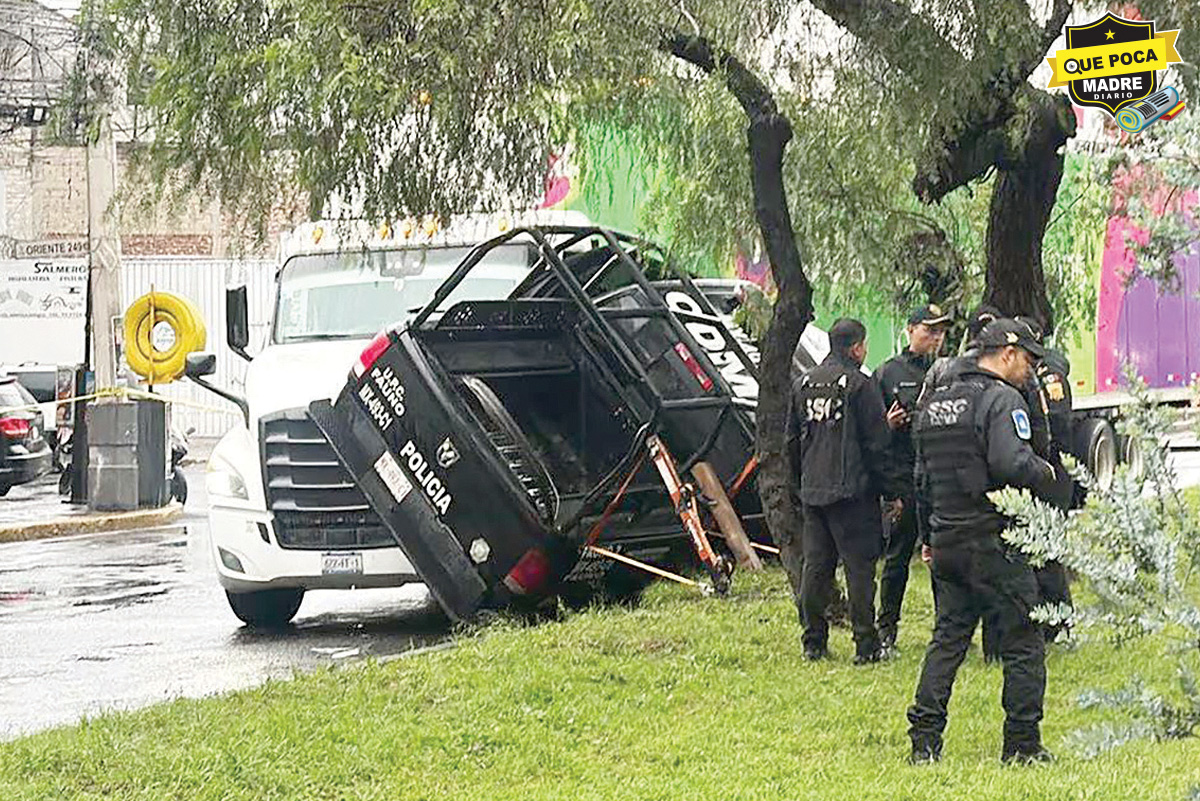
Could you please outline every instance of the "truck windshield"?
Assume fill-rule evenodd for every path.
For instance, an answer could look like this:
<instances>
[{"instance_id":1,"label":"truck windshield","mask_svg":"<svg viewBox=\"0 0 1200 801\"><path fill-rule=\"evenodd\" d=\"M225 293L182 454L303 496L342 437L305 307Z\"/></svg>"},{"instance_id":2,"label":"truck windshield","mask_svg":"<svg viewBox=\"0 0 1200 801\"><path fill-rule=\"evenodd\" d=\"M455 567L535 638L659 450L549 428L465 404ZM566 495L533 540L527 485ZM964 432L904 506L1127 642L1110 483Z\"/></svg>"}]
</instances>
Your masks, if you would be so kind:
<instances>
[{"instance_id":1,"label":"truck windshield","mask_svg":"<svg viewBox=\"0 0 1200 801\"><path fill-rule=\"evenodd\" d=\"M389 325L400 322L429 302L438 287L471 250L468 246L382 250L378 249L336 252L296 256L286 262L280 272L278 299L273 328L273 341L279 344L306 340L368 338ZM494 247L439 308L444 309L461 299L496 299L505 297L527 275L531 262L530 250L523 245Z\"/></svg>"}]
</instances>

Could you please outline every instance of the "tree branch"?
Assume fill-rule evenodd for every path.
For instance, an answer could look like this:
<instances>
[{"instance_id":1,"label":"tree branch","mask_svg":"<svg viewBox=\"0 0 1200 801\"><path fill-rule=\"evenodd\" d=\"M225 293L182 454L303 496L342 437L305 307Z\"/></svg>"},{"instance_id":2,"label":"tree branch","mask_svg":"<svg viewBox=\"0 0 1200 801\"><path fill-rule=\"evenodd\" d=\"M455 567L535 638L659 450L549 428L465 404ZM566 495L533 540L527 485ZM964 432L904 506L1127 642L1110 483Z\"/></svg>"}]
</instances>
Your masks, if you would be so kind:
<instances>
[{"instance_id":1,"label":"tree branch","mask_svg":"<svg viewBox=\"0 0 1200 801\"><path fill-rule=\"evenodd\" d=\"M924 91L937 91L947 76L960 74L967 61L929 22L894 0L812 0L815 6L849 32L864 42L874 47L893 65L904 72ZM930 69L930 63L939 65L937 69Z\"/></svg>"},{"instance_id":2,"label":"tree branch","mask_svg":"<svg viewBox=\"0 0 1200 801\"><path fill-rule=\"evenodd\" d=\"M677 30L669 29L661 32L660 49L682 60L692 64L710 75L718 71L724 72L726 86L750 118L776 115L778 111L773 95L763 82L737 58L724 51L715 51L705 37L683 34Z\"/></svg>"},{"instance_id":3,"label":"tree branch","mask_svg":"<svg viewBox=\"0 0 1200 801\"><path fill-rule=\"evenodd\" d=\"M1019 77L1018 83L1024 82L1042 62L1046 54L1062 30L1073 6L1073 0L1055 0L1053 9L1047 21L1043 27L1036 52L1030 52L1022 58L1017 72Z\"/></svg>"}]
</instances>

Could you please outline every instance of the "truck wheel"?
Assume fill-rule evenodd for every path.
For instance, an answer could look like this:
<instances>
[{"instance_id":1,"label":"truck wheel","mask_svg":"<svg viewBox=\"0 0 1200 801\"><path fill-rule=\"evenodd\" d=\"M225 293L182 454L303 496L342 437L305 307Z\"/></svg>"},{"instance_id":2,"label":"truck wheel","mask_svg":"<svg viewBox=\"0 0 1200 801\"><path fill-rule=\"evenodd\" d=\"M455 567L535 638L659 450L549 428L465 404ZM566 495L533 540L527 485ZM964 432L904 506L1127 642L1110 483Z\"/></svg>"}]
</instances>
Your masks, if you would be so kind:
<instances>
[{"instance_id":1,"label":"truck wheel","mask_svg":"<svg viewBox=\"0 0 1200 801\"><path fill-rule=\"evenodd\" d=\"M460 380L464 390L462 394L479 420L489 439L516 476L543 522L552 524L558 512L558 494L543 462L530 442L500 399L486 382L474 376L465 376Z\"/></svg>"},{"instance_id":2,"label":"truck wheel","mask_svg":"<svg viewBox=\"0 0 1200 801\"><path fill-rule=\"evenodd\" d=\"M1145 471L1145 465L1140 442L1136 437L1122 435L1118 438L1120 458L1121 463L1126 465L1129 476L1136 480L1143 479Z\"/></svg>"},{"instance_id":3,"label":"truck wheel","mask_svg":"<svg viewBox=\"0 0 1200 801\"><path fill-rule=\"evenodd\" d=\"M299 609L304 596L304 588L284 588L243 593L226 592L228 602L235 615L247 625L257 628L280 628L289 623Z\"/></svg>"},{"instance_id":4,"label":"truck wheel","mask_svg":"<svg viewBox=\"0 0 1200 801\"><path fill-rule=\"evenodd\" d=\"M1117 448L1116 435L1108 421L1100 418L1087 418L1078 425L1076 432L1076 454L1091 473L1098 488L1107 491L1112 486L1117 460Z\"/></svg>"}]
</instances>

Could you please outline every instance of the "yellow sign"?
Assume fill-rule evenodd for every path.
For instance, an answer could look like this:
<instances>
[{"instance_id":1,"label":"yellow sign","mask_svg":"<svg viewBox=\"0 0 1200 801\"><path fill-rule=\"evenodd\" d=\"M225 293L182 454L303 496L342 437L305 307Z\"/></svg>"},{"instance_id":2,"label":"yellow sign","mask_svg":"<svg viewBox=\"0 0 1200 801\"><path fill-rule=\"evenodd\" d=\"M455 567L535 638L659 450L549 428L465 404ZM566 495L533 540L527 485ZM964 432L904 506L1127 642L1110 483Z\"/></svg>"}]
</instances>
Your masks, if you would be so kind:
<instances>
[{"instance_id":1,"label":"yellow sign","mask_svg":"<svg viewBox=\"0 0 1200 801\"><path fill-rule=\"evenodd\" d=\"M1063 86L1074 80L1107 78L1154 70L1164 69L1170 63L1180 62L1181 58L1175 48L1175 42L1180 30L1157 32L1150 41L1117 43L1086 47L1080 47L1057 51L1055 56L1046 59L1054 71L1048 88Z\"/></svg>"}]
</instances>

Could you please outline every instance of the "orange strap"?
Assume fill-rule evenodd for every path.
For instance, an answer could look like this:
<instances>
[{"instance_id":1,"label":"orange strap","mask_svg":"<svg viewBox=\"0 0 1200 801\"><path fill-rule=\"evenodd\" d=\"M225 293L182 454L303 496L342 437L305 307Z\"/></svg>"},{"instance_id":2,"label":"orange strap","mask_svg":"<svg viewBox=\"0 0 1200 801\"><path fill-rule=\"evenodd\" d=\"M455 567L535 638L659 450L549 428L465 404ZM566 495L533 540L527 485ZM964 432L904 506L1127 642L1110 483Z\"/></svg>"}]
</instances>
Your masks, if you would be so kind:
<instances>
[{"instance_id":1,"label":"orange strap","mask_svg":"<svg viewBox=\"0 0 1200 801\"><path fill-rule=\"evenodd\" d=\"M738 493L746 482L758 467L758 463L757 454L753 454L749 459L729 490L726 492L731 501Z\"/></svg>"},{"instance_id":2,"label":"orange strap","mask_svg":"<svg viewBox=\"0 0 1200 801\"><path fill-rule=\"evenodd\" d=\"M641 467L645 457L645 451L642 451L630 472L595 524L589 532L584 545L589 547L597 540L630 484Z\"/></svg>"}]
</instances>

